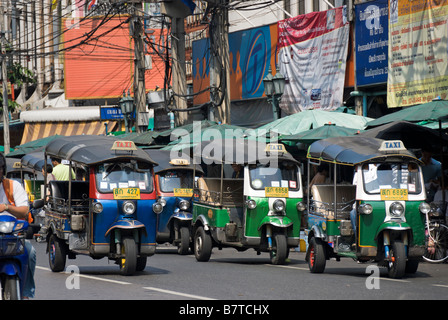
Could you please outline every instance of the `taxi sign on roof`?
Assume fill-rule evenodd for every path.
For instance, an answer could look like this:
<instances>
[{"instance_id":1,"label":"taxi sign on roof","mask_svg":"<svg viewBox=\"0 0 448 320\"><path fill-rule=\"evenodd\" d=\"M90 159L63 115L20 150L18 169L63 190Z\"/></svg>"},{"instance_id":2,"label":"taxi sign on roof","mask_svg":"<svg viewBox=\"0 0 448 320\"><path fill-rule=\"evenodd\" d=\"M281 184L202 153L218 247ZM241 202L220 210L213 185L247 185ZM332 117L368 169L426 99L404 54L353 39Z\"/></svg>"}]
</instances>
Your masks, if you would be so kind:
<instances>
[{"instance_id":1,"label":"taxi sign on roof","mask_svg":"<svg viewBox=\"0 0 448 320\"><path fill-rule=\"evenodd\" d=\"M169 163L173 165L188 165L190 164L188 159L172 159Z\"/></svg>"},{"instance_id":2,"label":"taxi sign on roof","mask_svg":"<svg viewBox=\"0 0 448 320\"><path fill-rule=\"evenodd\" d=\"M132 151L138 150L137 149L137 148L134 143L135 142L131 141L117 140L116 142L115 140L111 148L111 150Z\"/></svg>"},{"instance_id":3,"label":"taxi sign on roof","mask_svg":"<svg viewBox=\"0 0 448 320\"><path fill-rule=\"evenodd\" d=\"M272 144L266 144L265 152L269 153L274 152L281 153L285 153L287 152L283 144L270 143Z\"/></svg>"},{"instance_id":4,"label":"taxi sign on roof","mask_svg":"<svg viewBox=\"0 0 448 320\"><path fill-rule=\"evenodd\" d=\"M382 151L402 151L407 150L401 140L391 140L387 141L383 141L379 149L377 150Z\"/></svg>"}]
</instances>

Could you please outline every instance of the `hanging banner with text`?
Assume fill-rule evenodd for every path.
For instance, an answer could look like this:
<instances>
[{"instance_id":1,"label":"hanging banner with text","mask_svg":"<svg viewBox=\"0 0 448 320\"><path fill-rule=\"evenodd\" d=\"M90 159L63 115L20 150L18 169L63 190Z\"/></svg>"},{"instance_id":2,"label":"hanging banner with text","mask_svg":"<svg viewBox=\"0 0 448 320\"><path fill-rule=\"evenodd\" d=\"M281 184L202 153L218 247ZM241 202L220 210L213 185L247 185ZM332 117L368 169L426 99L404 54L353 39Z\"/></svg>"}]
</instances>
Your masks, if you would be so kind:
<instances>
[{"instance_id":1,"label":"hanging banner with text","mask_svg":"<svg viewBox=\"0 0 448 320\"><path fill-rule=\"evenodd\" d=\"M415 0L389 0L389 45L388 60L389 64L387 104L389 108L408 106L425 103L439 96L443 99L447 98L448 82L447 53L447 34L448 0L435 1Z\"/></svg>"},{"instance_id":2,"label":"hanging banner with text","mask_svg":"<svg viewBox=\"0 0 448 320\"><path fill-rule=\"evenodd\" d=\"M346 6L324 11L311 13L279 21L278 26L278 46L279 50L278 61L280 71L287 79L280 106L287 114L291 114L308 109L334 110L342 105L349 34L349 24L346 18Z\"/></svg>"}]
</instances>

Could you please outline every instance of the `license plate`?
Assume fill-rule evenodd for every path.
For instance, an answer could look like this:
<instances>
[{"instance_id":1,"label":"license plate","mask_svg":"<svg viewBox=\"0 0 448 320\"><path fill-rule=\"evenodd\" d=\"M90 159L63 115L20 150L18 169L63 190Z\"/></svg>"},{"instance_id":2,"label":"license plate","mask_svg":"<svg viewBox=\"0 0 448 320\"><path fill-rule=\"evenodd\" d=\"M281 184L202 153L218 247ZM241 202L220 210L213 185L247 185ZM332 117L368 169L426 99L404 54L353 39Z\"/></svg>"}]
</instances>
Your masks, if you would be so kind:
<instances>
[{"instance_id":1,"label":"license plate","mask_svg":"<svg viewBox=\"0 0 448 320\"><path fill-rule=\"evenodd\" d=\"M286 187L265 187L265 196L268 197L274 197L287 198L289 195L289 189Z\"/></svg>"},{"instance_id":2,"label":"license plate","mask_svg":"<svg viewBox=\"0 0 448 320\"><path fill-rule=\"evenodd\" d=\"M408 200L408 190L406 189L381 189L380 192L381 196L381 200Z\"/></svg>"},{"instance_id":3,"label":"license plate","mask_svg":"<svg viewBox=\"0 0 448 320\"><path fill-rule=\"evenodd\" d=\"M140 199L140 189L138 188L114 188L113 191L114 199L120 200L123 199Z\"/></svg>"},{"instance_id":4,"label":"license plate","mask_svg":"<svg viewBox=\"0 0 448 320\"><path fill-rule=\"evenodd\" d=\"M174 196L177 197L192 197L193 195L193 189L185 188L174 188Z\"/></svg>"}]
</instances>

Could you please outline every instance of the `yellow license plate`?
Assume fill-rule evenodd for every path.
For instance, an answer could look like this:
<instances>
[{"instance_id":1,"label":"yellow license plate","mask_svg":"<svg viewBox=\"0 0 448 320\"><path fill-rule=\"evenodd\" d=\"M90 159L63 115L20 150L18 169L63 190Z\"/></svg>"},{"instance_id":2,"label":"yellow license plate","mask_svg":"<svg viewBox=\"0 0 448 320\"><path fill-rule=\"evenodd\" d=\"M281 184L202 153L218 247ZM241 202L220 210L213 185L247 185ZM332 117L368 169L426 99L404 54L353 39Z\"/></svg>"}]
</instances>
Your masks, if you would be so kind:
<instances>
[{"instance_id":1,"label":"yellow license plate","mask_svg":"<svg viewBox=\"0 0 448 320\"><path fill-rule=\"evenodd\" d=\"M408 190L406 189L381 189L380 192L381 196L381 200L408 200Z\"/></svg>"},{"instance_id":2,"label":"yellow license plate","mask_svg":"<svg viewBox=\"0 0 448 320\"><path fill-rule=\"evenodd\" d=\"M192 197L193 195L193 189L185 188L174 188L174 196L179 197Z\"/></svg>"},{"instance_id":3,"label":"yellow license plate","mask_svg":"<svg viewBox=\"0 0 448 320\"><path fill-rule=\"evenodd\" d=\"M276 197L287 198L289 195L289 189L286 187L265 187L265 196L268 197Z\"/></svg>"},{"instance_id":4,"label":"yellow license plate","mask_svg":"<svg viewBox=\"0 0 448 320\"><path fill-rule=\"evenodd\" d=\"M123 199L140 199L140 189L138 188L114 188L113 191L114 199L120 200Z\"/></svg>"}]
</instances>

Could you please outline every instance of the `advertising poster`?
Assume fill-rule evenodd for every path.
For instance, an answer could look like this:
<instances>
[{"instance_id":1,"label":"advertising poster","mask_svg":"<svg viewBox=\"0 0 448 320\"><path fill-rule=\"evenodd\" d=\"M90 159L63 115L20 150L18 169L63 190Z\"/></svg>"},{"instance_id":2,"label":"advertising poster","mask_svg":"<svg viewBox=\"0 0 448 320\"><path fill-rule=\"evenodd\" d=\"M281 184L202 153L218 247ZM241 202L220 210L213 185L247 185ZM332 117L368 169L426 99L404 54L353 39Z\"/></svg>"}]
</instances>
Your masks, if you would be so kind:
<instances>
[{"instance_id":1,"label":"advertising poster","mask_svg":"<svg viewBox=\"0 0 448 320\"><path fill-rule=\"evenodd\" d=\"M388 60L389 66L387 103L389 108L408 106L425 103L439 96L443 99L447 98L448 87L447 50L447 31L448 1L444 0L436 1L414 0L389 0L390 17L389 22L389 39Z\"/></svg>"},{"instance_id":2,"label":"advertising poster","mask_svg":"<svg viewBox=\"0 0 448 320\"><path fill-rule=\"evenodd\" d=\"M355 33L356 43L355 47L356 57L356 82L358 86L372 85L387 82L388 60L387 58L388 54L388 0L378 0L355 5Z\"/></svg>"},{"instance_id":3,"label":"advertising poster","mask_svg":"<svg viewBox=\"0 0 448 320\"><path fill-rule=\"evenodd\" d=\"M308 109L334 110L342 105L348 45L349 35L349 24L346 18L346 6L325 11L315 12L280 21L278 25L278 62L281 72L287 80L280 106L287 114L291 114Z\"/></svg>"}]
</instances>

